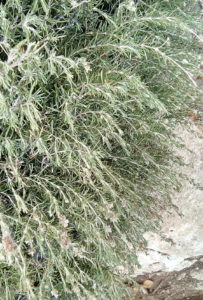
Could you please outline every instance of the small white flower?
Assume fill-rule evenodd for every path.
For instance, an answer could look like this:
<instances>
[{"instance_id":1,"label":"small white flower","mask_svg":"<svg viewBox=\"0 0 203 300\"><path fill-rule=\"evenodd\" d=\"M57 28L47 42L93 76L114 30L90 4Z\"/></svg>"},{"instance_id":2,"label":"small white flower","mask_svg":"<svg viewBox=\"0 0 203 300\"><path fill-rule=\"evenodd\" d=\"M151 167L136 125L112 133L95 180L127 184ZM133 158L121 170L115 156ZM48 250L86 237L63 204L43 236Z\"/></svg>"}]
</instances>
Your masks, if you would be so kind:
<instances>
[{"instance_id":1,"label":"small white flower","mask_svg":"<svg viewBox=\"0 0 203 300\"><path fill-rule=\"evenodd\" d=\"M114 212L110 215L110 219L113 223L118 221L118 217Z\"/></svg>"},{"instance_id":2,"label":"small white flower","mask_svg":"<svg viewBox=\"0 0 203 300\"><path fill-rule=\"evenodd\" d=\"M132 251L134 248L132 244L133 243L127 242L127 245L130 251Z\"/></svg>"},{"instance_id":3,"label":"small white flower","mask_svg":"<svg viewBox=\"0 0 203 300\"><path fill-rule=\"evenodd\" d=\"M106 226L105 229L106 233L112 233L112 228L110 226Z\"/></svg>"},{"instance_id":4,"label":"small white flower","mask_svg":"<svg viewBox=\"0 0 203 300\"><path fill-rule=\"evenodd\" d=\"M130 11L135 12L136 10L136 6L134 1L133 0L129 0L128 5L127 3L126 8Z\"/></svg>"},{"instance_id":5,"label":"small white flower","mask_svg":"<svg viewBox=\"0 0 203 300\"><path fill-rule=\"evenodd\" d=\"M33 219L33 220L38 221L40 220L39 214L38 216L37 213L33 213L33 217L32 215Z\"/></svg>"},{"instance_id":6,"label":"small white flower","mask_svg":"<svg viewBox=\"0 0 203 300\"><path fill-rule=\"evenodd\" d=\"M30 256L34 256L34 255L36 251L34 248L30 248L28 251L28 253Z\"/></svg>"},{"instance_id":7,"label":"small white flower","mask_svg":"<svg viewBox=\"0 0 203 300\"><path fill-rule=\"evenodd\" d=\"M72 7L77 7L78 4L77 1L73 0L71 0L71 3Z\"/></svg>"},{"instance_id":8,"label":"small white flower","mask_svg":"<svg viewBox=\"0 0 203 300\"><path fill-rule=\"evenodd\" d=\"M114 204L112 203L108 203L107 206L110 210L111 209L114 207Z\"/></svg>"},{"instance_id":9,"label":"small white flower","mask_svg":"<svg viewBox=\"0 0 203 300\"><path fill-rule=\"evenodd\" d=\"M187 59L183 59L182 61L184 64L188 64L189 63Z\"/></svg>"},{"instance_id":10,"label":"small white flower","mask_svg":"<svg viewBox=\"0 0 203 300\"><path fill-rule=\"evenodd\" d=\"M117 266L116 269L117 272L121 274L124 274L125 273L125 269L124 266L120 265L122 266Z\"/></svg>"},{"instance_id":11,"label":"small white flower","mask_svg":"<svg viewBox=\"0 0 203 300\"><path fill-rule=\"evenodd\" d=\"M166 44L169 48L171 45L171 41L169 37L168 36L166 40Z\"/></svg>"},{"instance_id":12,"label":"small white flower","mask_svg":"<svg viewBox=\"0 0 203 300\"><path fill-rule=\"evenodd\" d=\"M84 254L85 250L83 247L79 248L77 247L73 247L73 252L74 256L83 257L83 252Z\"/></svg>"},{"instance_id":13,"label":"small white flower","mask_svg":"<svg viewBox=\"0 0 203 300\"><path fill-rule=\"evenodd\" d=\"M59 224L65 228L67 228L69 223L69 221L64 215L60 215L59 218Z\"/></svg>"},{"instance_id":14,"label":"small white flower","mask_svg":"<svg viewBox=\"0 0 203 300\"><path fill-rule=\"evenodd\" d=\"M85 70L87 73L91 71L92 70L90 64L91 63L85 62L87 63L83 63L85 64L83 65L85 69Z\"/></svg>"},{"instance_id":15,"label":"small white flower","mask_svg":"<svg viewBox=\"0 0 203 300\"><path fill-rule=\"evenodd\" d=\"M38 226L37 230L42 233L46 232L46 230L45 226Z\"/></svg>"},{"instance_id":16,"label":"small white flower","mask_svg":"<svg viewBox=\"0 0 203 300\"><path fill-rule=\"evenodd\" d=\"M54 298L58 299L59 295L58 291L55 289L54 288L51 292L51 294Z\"/></svg>"}]
</instances>

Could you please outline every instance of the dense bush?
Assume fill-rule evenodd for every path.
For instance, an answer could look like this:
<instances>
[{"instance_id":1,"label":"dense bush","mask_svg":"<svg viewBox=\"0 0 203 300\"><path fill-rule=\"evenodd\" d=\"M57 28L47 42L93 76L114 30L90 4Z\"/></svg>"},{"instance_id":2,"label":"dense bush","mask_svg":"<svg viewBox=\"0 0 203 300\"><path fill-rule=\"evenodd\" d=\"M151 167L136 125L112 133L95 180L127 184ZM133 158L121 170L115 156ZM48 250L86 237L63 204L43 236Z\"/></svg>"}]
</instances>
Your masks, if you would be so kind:
<instances>
[{"instance_id":1,"label":"dense bush","mask_svg":"<svg viewBox=\"0 0 203 300\"><path fill-rule=\"evenodd\" d=\"M136 248L143 244L143 231L157 228L158 212L170 204L170 189L178 186L177 180L169 165L177 161L170 152L174 141L171 133L174 125L187 112L187 102L194 103L196 93L192 76L198 65L197 55L193 52L201 48L201 41L197 33L201 31L200 14L180 0L136 1L119 1L77 0L7 0L0 3L0 128L1 132L0 155L0 207L1 211L0 290L2 299L22 300L35 299L112 299L131 298L123 282L124 274L129 277L136 263Z\"/></svg>"}]
</instances>

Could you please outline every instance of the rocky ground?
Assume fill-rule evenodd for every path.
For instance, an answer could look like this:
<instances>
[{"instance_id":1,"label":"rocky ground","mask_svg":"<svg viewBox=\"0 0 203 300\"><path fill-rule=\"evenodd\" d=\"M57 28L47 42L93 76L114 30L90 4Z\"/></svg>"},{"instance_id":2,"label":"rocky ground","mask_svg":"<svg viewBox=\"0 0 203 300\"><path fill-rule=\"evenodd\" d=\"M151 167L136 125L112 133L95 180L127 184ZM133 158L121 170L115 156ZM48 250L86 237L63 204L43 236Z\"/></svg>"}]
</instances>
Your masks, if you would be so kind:
<instances>
[{"instance_id":1,"label":"rocky ground","mask_svg":"<svg viewBox=\"0 0 203 300\"><path fill-rule=\"evenodd\" d=\"M160 234L148 232L145 235L148 245L145 251L138 252L138 258L141 268L136 270L135 275L135 279L139 288L133 286L130 287L135 299L168 300L199 300L203 299L203 120L200 113L196 112L192 112L189 116L189 127L180 126L176 129L176 133L185 143L185 148L176 150L178 155L182 158L185 163L181 170L190 180L183 181L183 187L181 191L173 195L173 203L177 208L177 212L163 213L163 222ZM203 78L198 78L197 81L198 86L203 89Z\"/></svg>"}]
</instances>

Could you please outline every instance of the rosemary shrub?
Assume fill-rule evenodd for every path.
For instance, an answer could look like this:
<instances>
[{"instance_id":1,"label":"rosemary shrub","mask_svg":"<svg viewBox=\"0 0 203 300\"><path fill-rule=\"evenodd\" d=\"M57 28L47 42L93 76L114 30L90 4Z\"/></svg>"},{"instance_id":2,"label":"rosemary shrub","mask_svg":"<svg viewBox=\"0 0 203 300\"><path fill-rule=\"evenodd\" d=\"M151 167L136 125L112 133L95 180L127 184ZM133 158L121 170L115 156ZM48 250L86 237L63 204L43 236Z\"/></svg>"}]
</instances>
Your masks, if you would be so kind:
<instances>
[{"instance_id":1,"label":"rosemary shrub","mask_svg":"<svg viewBox=\"0 0 203 300\"><path fill-rule=\"evenodd\" d=\"M177 162L171 150L175 142L172 133L173 127L187 111L187 105L195 103L196 93L193 78L198 66L198 56L195 51L202 49L201 40L198 35L202 29L200 12L190 7L182 0L133 1L63 0L7 0L0 3L0 175L0 221L1 229L0 260L0 292L2 299L20 300L37 299L41 300L52 299L132 299L122 279L128 278L137 264L136 249L144 243L143 234L146 230L155 230L161 217L158 212L169 205L171 189L179 186L176 175L169 165Z\"/></svg>"}]
</instances>

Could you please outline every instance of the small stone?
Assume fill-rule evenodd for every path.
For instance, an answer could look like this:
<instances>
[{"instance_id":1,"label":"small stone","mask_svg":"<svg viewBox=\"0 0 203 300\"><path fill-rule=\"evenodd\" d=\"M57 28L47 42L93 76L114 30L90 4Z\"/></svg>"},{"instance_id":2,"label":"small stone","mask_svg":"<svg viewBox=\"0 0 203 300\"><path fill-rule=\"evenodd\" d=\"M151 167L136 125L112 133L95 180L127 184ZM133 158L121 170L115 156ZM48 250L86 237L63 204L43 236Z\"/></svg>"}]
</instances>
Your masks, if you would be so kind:
<instances>
[{"instance_id":1,"label":"small stone","mask_svg":"<svg viewBox=\"0 0 203 300\"><path fill-rule=\"evenodd\" d=\"M154 281L149 280L145 280L142 285L143 288L148 289L152 288L153 282Z\"/></svg>"}]
</instances>

